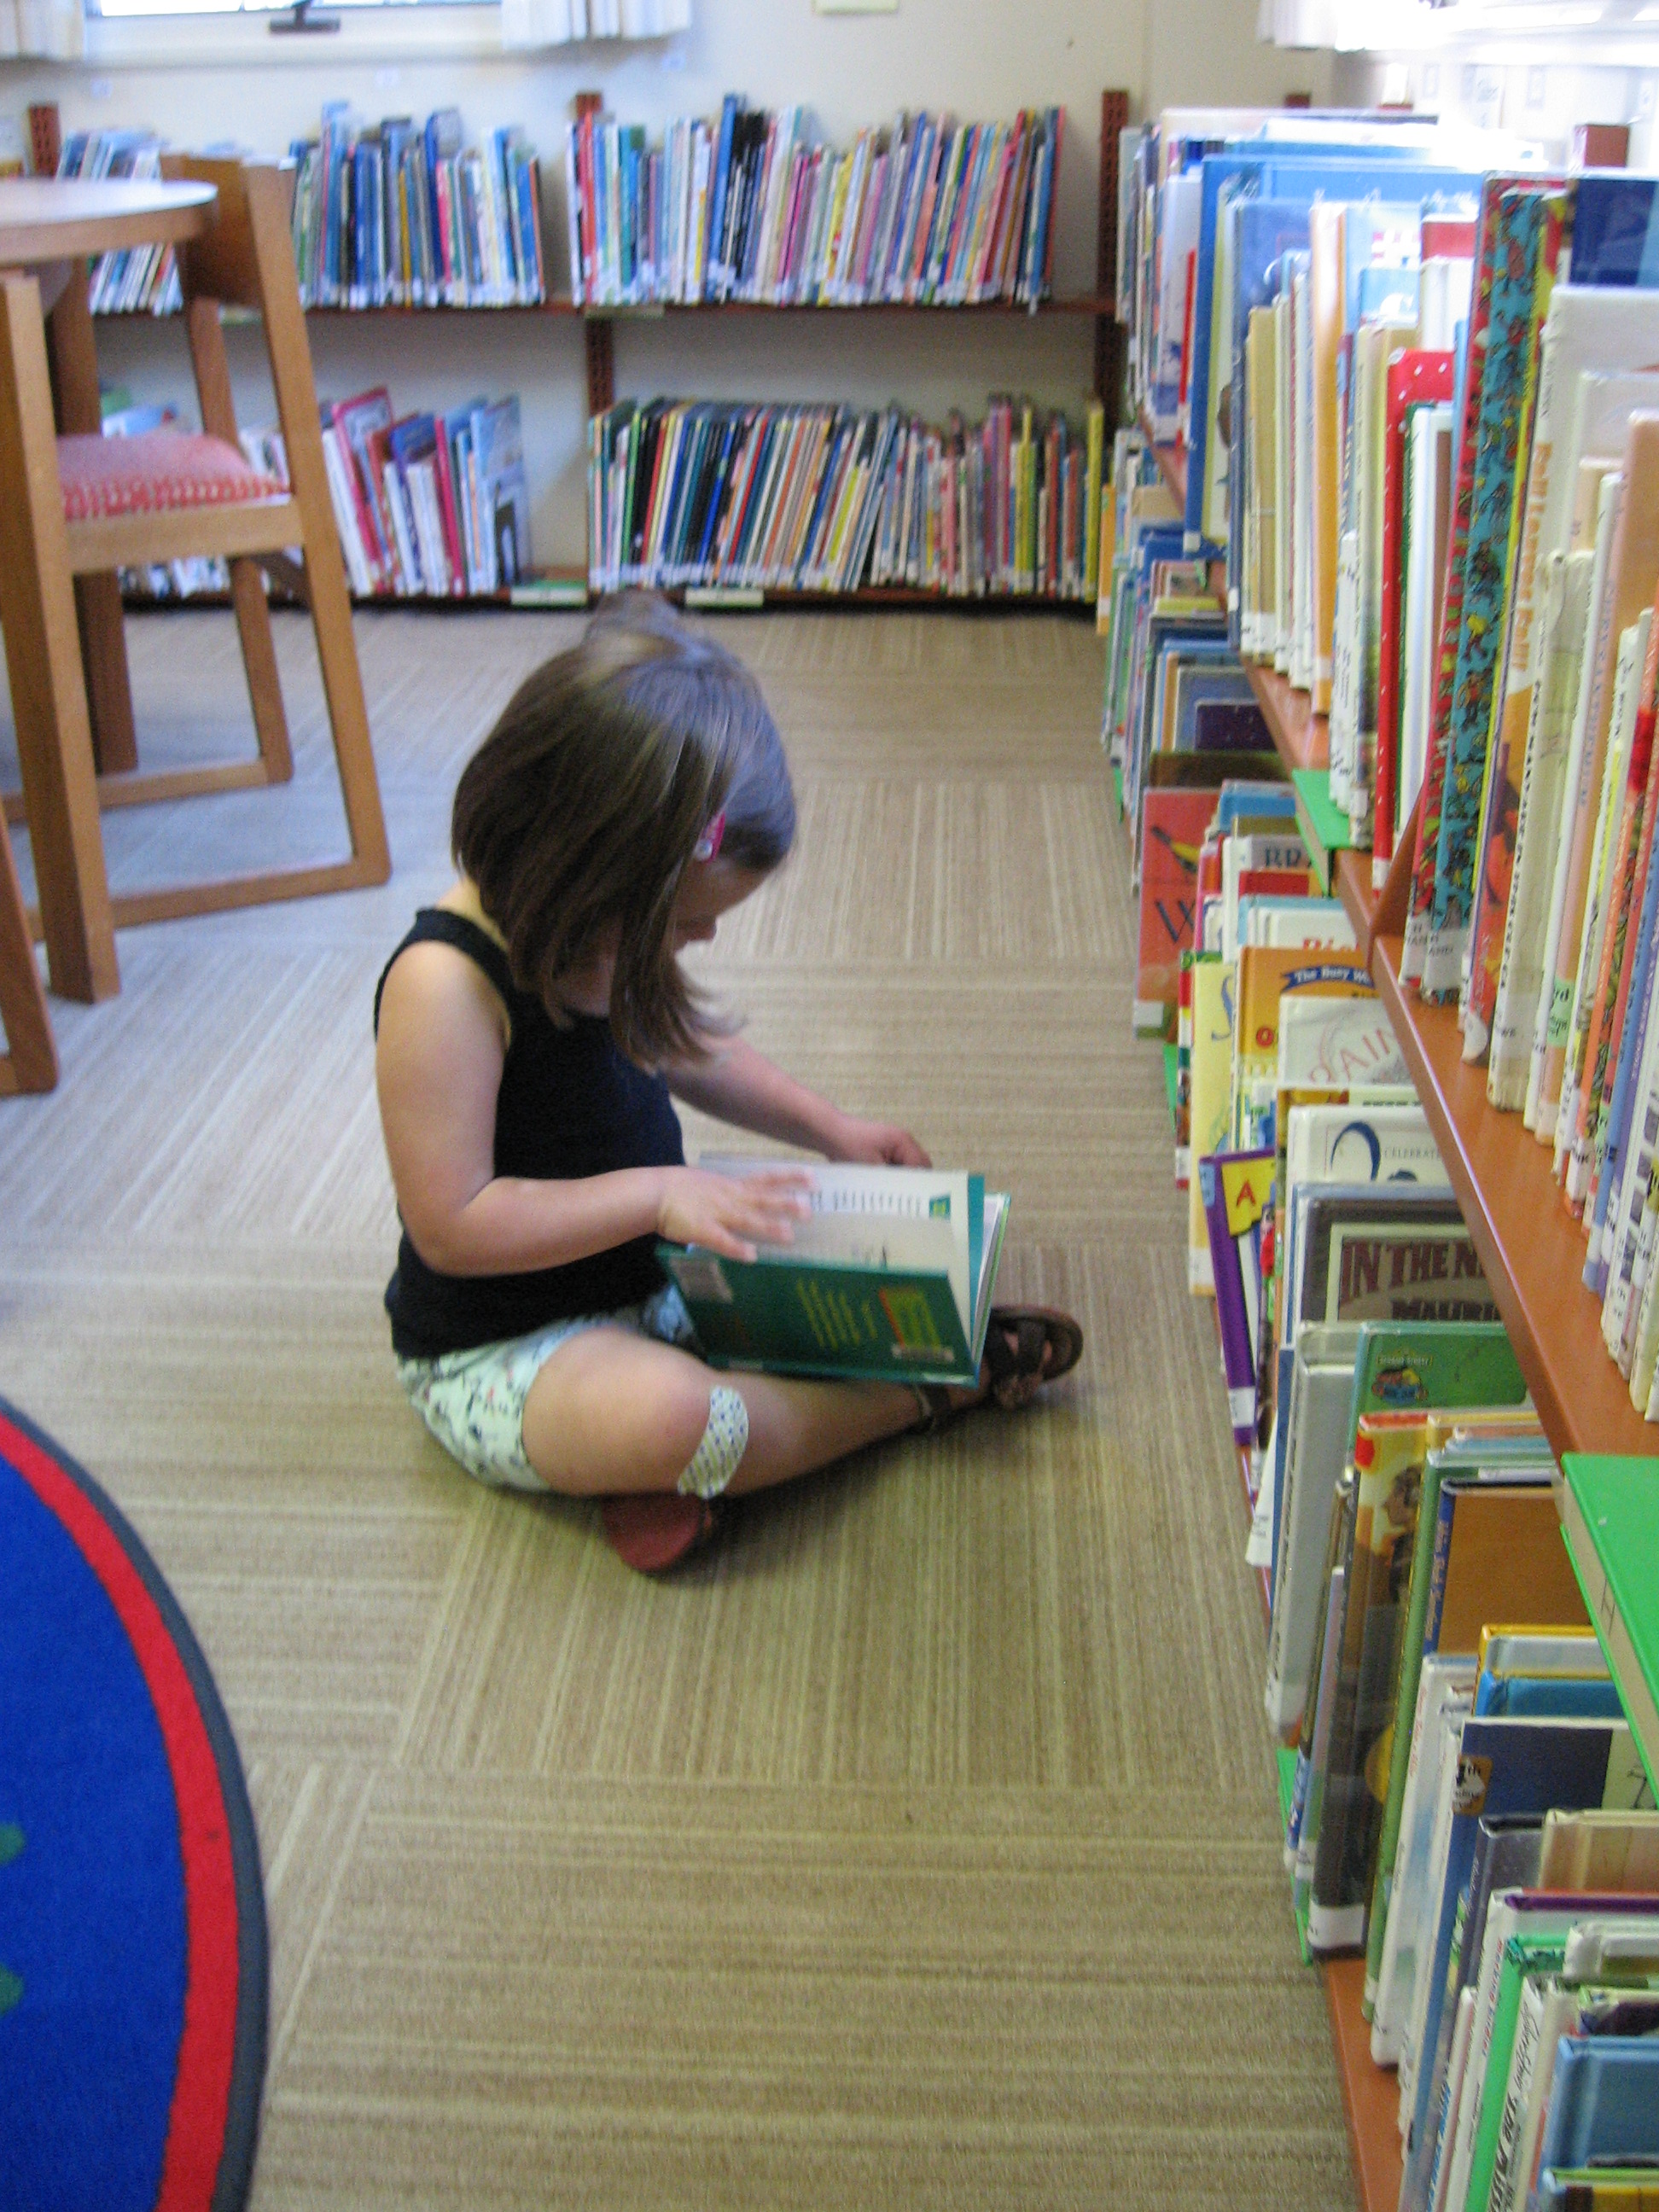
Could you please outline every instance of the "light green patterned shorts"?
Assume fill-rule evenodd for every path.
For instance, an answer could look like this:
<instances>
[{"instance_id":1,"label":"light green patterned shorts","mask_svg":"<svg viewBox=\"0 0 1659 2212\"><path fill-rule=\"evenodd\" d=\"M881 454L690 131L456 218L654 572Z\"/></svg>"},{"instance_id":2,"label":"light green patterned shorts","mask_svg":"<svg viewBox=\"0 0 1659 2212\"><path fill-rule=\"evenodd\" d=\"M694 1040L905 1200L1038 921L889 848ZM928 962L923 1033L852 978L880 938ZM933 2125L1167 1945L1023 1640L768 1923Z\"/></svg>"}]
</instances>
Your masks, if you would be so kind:
<instances>
[{"instance_id":1,"label":"light green patterned shorts","mask_svg":"<svg viewBox=\"0 0 1659 2212\"><path fill-rule=\"evenodd\" d=\"M695 1340L689 1316L677 1289L669 1284L640 1306L562 1320L526 1335L431 1358L398 1360L398 1380L434 1437L476 1479L489 1486L543 1493L546 1488L526 1456L521 1432L525 1403L538 1373L556 1350L570 1338L600 1326L617 1327L664 1342L690 1348Z\"/></svg>"}]
</instances>

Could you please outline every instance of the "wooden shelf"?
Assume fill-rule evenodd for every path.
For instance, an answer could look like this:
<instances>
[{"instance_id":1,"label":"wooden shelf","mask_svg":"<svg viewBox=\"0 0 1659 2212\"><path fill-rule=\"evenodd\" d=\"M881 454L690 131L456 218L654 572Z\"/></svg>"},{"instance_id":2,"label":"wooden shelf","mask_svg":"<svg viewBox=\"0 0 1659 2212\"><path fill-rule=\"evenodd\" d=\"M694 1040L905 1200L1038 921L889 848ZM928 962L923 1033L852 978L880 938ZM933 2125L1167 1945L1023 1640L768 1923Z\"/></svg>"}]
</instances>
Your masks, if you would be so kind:
<instances>
[{"instance_id":1,"label":"wooden shelf","mask_svg":"<svg viewBox=\"0 0 1659 2212\"><path fill-rule=\"evenodd\" d=\"M1601 1304L1581 1281L1586 1249L1578 1222L1566 1210L1552 1170L1552 1152L1525 1129L1518 1115L1497 1111L1486 1100L1486 1069L1464 1065L1455 1007L1424 1004L1399 975L1401 939L1383 934L1372 949L1373 974L1547 1437L1558 1455L1570 1451L1651 1455L1659 1449L1659 1433L1632 1407L1626 1385L1601 1340Z\"/></svg>"},{"instance_id":2,"label":"wooden shelf","mask_svg":"<svg viewBox=\"0 0 1659 2212\"><path fill-rule=\"evenodd\" d=\"M1376 2065L1370 2051L1370 2028L1362 2010L1365 1963L1362 1956L1327 1960L1322 1966L1355 2177L1362 2212L1395 2212L1400 2195L1403 2165L1397 2124L1398 2089L1395 2075Z\"/></svg>"},{"instance_id":3,"label":"wooden shelf","mask_svg":"<svg viewBox=\"0 0 1659 2212\"><path fill-rule=\"evenodd\" d=\"M712 315L757 315L828 317L866 314L929 316L1006 317L1057 316L1112 320L1114 301L1098 295L1078 295L1045 300L1035 307L1003 300L956 305L874 301L849 306L816 302L716 301L583 304L564 296L533 302L479 303L467 306L387 304L361 307L315 304L305 307L307 315L326 319L447 319L459 316L537 316L611 322ZM98 312L100 323L164 321L176 319L176 310L157 314L147 307Z\"/></svg>"},{"instance_id":4,"label":"wooden shelf","mask_svg":"<svg viewBox=\"0 0 1659 2212\"><path fill-rule=\"evenodd\" d=\"M1362 950L1369 947L1376 897L1372 887L1372 856L1369 851L1343 850L1335 856L1334 888L1355 929L1357 940Z\"/></svg>"},{"instance_id":5,"label":"wooden shelf","mask_svg":"<svg viewBox=\"0 0 1659 2212\"><path fill-rule=\"evenodd\" d=\"M1273 738L1274 744L1288 769L1325 769L1329 762L1328 716L1313 713L1310 694L1293 689L1286 679L1272 669L1258 664L1246 664L1249 681Z\"/></svg>"}]
</instances>

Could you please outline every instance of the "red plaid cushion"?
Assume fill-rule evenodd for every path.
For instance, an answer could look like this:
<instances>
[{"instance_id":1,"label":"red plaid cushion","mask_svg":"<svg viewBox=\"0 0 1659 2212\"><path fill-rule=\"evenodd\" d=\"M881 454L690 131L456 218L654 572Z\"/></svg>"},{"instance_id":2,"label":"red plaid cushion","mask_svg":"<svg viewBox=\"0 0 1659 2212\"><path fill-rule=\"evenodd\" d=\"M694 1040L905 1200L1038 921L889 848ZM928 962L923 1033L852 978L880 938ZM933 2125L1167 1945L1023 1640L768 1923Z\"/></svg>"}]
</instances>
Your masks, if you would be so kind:
<instances>
[{"instance_id":1,"label":"red plaid cushion","mask_svg":"<svg viewBox=\"0 0 1659 2212\"><path fill-rule=\"evenodd\" d=\"M283 496L283 488L274 479L253 469L237 448L214 436L161 429L127 438L86 434L60 436L56 443L66 521L74 522L133 514L244 503Z\"/></svg>"}]
</instances>

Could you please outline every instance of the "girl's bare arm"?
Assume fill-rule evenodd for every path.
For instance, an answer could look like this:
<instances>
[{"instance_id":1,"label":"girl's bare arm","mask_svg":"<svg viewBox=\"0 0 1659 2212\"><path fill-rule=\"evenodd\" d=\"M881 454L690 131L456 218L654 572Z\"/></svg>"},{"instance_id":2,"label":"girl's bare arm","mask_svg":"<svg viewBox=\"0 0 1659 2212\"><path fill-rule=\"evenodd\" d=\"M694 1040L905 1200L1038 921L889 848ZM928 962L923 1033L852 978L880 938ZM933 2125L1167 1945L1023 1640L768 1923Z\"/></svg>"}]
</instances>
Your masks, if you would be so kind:
<instances>
[{"instance_id":1,"label":"girl's bare arm","mask_svg":"<svg viewBox=\"0 0 1659 2212\"><path fill-rule=\"evenodd\" d=\"M682 1100L713 1117L770 1139L820 1152L832 1160L921 1166L932 1164L918 1140L896 1125L866 1121L844 1113L772 1063L741 1038L717 1043L708 1060L665 1070L672 1091Z\"/></svg>"},{"instance_id":2,"label":"girl's bare arm","mask_svg":"<svg viewBox=\"0 0 1659 2212\"><path fill-rule=\"evenodd\" d=\"M505 1011L476 964L448 945L422 942L404 951L391 970L382 996L375 1075L386 1146L402 1220L418 1253L434 1269L456 1276L524 1273L569 1263L645 1235L657 1234L750 1259L757 1242L786 1243L802 1209L797 1179L784 1176L733 1181L689 1169L644 1168L561 1182L497 1176L494 1165L494 1122L506 1048Z\"/></svg>"}]
</instances>

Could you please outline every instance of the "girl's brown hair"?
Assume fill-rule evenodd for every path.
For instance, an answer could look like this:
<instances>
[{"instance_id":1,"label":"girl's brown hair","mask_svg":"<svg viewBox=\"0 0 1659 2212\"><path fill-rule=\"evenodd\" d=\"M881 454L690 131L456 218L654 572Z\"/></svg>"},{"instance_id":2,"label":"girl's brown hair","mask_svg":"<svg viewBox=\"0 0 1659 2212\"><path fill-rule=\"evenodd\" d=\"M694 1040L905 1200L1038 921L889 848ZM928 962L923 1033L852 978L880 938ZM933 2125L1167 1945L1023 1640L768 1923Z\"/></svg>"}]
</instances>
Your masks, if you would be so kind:
<instances>
[{"instance_id":1,"label":"girl's brown hair","mask_svg":"<svg viewBox=\"0 0 1659 2212\"><path fill-rule=\"evenodd\" d=\"M453 855L506 940L514 977L562 1022L558 985L592 954L601 933L614 926L619 934L610 1016L619 1048L642 1065L698 1055L715 1023L680 969L672 942L672 909L686 866L716 815L725 815L720 854L742 869L765 873L783 860L794 838L795 807L782 744L755 680L732 655L702 637L660 600L634 593L605 604L574 648L547 661L523 683L461 775L452 816Z\"/></svg>"}]
</instances>

